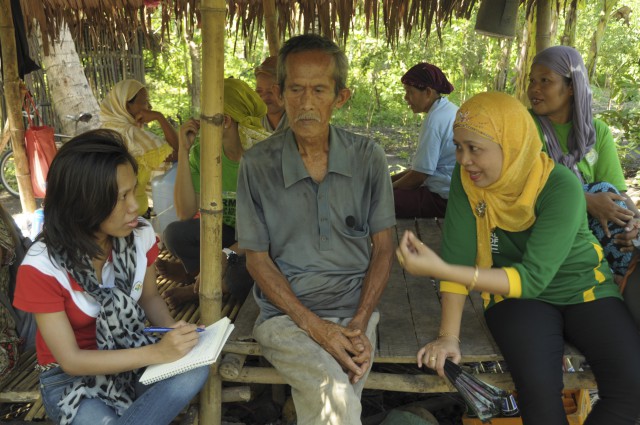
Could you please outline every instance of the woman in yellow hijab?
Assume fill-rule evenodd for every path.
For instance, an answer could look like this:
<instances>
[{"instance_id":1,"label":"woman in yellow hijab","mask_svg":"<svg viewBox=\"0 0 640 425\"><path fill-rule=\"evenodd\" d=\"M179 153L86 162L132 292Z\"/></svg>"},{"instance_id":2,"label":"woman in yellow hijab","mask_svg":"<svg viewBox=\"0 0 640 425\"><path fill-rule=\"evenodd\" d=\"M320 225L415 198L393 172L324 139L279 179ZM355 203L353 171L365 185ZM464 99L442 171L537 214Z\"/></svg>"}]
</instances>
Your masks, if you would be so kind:
<instances>
[{"instance_id":1,"label":"woman in yellow hijab","mask_svg":"<svg viewBox=\"0 0 640 425\"><path fill-rule=\"evenodd\" d=\"M482 291L487 324L507 363L515 383L524 424L567 424L561 397L564 340L569 341L584 354L597 379L600 398L586 422L592 424L633 424L640 413L640 334L624 306L598 242L588 229L585 201L581 185L570 170L554 163L541 149L541 141L531 116L519 101L503 93L483 93L473 97L459 109L454 125L454 140L457 164L452 179L441 258L409 232L404 234L397 252L400 263L412 274L431 276L441 280L442 314L439 336L417 352L417 363L436 370L442 377L445 359L461 361L460 340L465 335L461 322L463 307L469 290Z\"/></svg>"},{"instance_id":2,"label":"woman in yellow hijab","mask_svg":"<svg viewBox=\"0 0 640 425\"><path fill-rule=\"evenodd\" d=\"M125 141L129 151L138 163L138 185L136 189L136 197L139 207L139 215L146 215L149 207L146 187L150 179L152 170L160 165L173 151L178 149L178 136L176 131L161 112L153 110L149 101L149 95L144 85L137 80L127 79L116 84L102 102L100 117L104 128L114 130L120 133ZM143 126L156 120L163 131L165 140L148 131L144 130Z\"/></svg>"}]
</instances>

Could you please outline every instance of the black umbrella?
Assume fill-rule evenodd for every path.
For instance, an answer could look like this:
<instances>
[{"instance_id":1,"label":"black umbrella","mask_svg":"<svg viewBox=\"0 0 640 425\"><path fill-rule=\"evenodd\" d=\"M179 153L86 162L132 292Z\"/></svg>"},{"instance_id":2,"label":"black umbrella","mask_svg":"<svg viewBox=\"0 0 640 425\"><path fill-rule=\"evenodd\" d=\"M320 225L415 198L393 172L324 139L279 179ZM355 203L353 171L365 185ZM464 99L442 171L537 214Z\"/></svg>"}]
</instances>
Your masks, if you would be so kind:
<instances>
[{"instance_id":1,"label":"black umbrella","mask_svg":"<svg viewBox=\"0 0 640 425\"><path fill-rule=\"evenodd\" d=\"M498 415L513 416L518 413L518 408L512 394L507 391L481 381L471 374L462 369L463 368L447 359L444 366L445 375L462 396L468 406L480 420L484 422Z\"/></svg>"}]
</instances>

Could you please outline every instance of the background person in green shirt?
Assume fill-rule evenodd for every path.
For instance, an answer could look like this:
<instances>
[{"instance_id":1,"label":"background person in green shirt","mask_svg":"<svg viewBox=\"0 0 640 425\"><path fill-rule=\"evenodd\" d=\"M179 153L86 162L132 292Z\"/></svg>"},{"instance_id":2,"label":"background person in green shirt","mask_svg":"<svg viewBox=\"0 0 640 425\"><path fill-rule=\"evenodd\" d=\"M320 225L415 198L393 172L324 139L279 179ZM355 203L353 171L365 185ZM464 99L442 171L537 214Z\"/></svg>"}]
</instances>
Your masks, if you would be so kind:
<instances>
[{"instance_id":1,"label":"background person in green shirt","mask_svg":"<svg viewBox=\"0 0 640 425\"><path fill-rule=\"evenodd\" d=\"M222 173L223 209L222 249L226 255L222 255L223 291L232 293L238 301L243 301L253 285L253 281L246 269L244 251L239 250L235 239L236 193L239 163L244 152L267 137L269 133L261 127L260 120L267 112L267 107L254 90L246 83L238 79L228 78L224 80L224 119L222 141ZM178 166L174 191L174 203L177 215L180 220L169 224L165 230L163 239L166 246L173 255L181 260L183 268L181 276L171 276L177 279L195 279L196 284L171 288L163 294L170 307L175 308L184 302L197 302L200 265L200 220L198 211L200 206L200 145L194 141L199 128L199 121L191 119L181 127L179 137ZM168 270L169 264L158 260L155 265L166 275L176 274L174 270Z\"/></svg>"},{"instance_id":2,"label":"background person in green shirt","mask_svg":"<svg viewBox=\"0 0 640 425\"><path fill-rule=\"evenodd\" d=\"M624 305L602 253L602 249L588 229L584 212L585 200L580 183L565 166L556 164L544 153L533 120L520 102L504 93L483 93L473 97L460 108L454 126L454 141L458 165L453 175L444 233L442 259L409 232L404 234L397 252L399 261L410 273L441 278L442 315L438 339L426 345L417 354L418 366L426 365L444 376L443 365L447 357L458 363L461 358L459 339L463 309L468 292L475 289L483 292L487 324L507 363L515 384L524 425L567 424L562 401L563 378L562 365L565 339L584 354L596 377L600 397L585 424L632 425L640 412L640 334Z\"/></svg>"},{"instance_id":3,"label":"background person in green shirt","mask_svg":"<svg viewBox=\"0 0 640 425\"><path fill-rule=\"evenodd\" d=\"M611 131L605 123L592 117L592 96L586 69L578 51L568 46L554 46L541 52L534 58L530 73L528 94L532 107L532 112L544 143L543 148L554 161L569 167L584 185L590 228L603 247L607 259L615 275L625 275L631 258L632 242L638 232L635 218L640 217L640 213L626 193L627 188Z\"/></svg>"}]
</instances>

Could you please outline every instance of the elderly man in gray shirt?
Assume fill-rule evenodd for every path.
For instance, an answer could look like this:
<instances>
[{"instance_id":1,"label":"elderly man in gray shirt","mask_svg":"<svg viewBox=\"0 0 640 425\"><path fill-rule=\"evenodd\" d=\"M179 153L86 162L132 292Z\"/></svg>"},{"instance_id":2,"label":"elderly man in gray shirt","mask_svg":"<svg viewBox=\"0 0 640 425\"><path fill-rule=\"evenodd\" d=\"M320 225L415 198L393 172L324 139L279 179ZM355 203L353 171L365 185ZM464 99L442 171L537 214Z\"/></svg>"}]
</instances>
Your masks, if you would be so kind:
<instances>
[{"instance_id":1,"label":"elderly man in gray shirt","mask_svg":"<svg viewBox=\"0 0 640 425\"><path fill-rule=\"evenodd\" d=\"M375 309L388 280L393 251L392 228L395 224L393 194L384 152L374 141L333 127L329 123L334 109L342 106L350 98L350 91L346 86L348 63L345 55L334 42L315 35L301 35L288 40L281 49L278 59L278 86L290 123L290 128L273 136L245 153L240 166L237 196L238 246L247 250L247 267L255 280L254 294L261 311L253 333L265 356L291 386L299 424L360 424L360 394L371 366L379 315Z\"/></svg>"}]
</instances>

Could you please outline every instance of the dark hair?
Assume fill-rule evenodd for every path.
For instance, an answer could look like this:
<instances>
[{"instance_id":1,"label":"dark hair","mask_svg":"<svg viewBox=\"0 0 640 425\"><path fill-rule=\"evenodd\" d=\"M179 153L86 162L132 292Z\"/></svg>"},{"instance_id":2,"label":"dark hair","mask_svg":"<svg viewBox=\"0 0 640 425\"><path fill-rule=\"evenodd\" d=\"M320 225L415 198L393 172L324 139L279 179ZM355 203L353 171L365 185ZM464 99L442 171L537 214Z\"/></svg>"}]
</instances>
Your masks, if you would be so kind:
<instances>
[{"instance_id":1,"label":"dark hair","mask_svg":"<svg viewBox=\"0 0 640 425\"><path fill-rule=\"evenodd\" d=\"M335 82L335 95L337 96L339 92L347 87L346 83L349 66L348 60L345 54L337 44L326 38L316 34L305 34L290 38L285 42L278 54L277 79L282 93L285 89L286 71L285 63L289 54L310 51L319 51L333 57L334 61L334 73L333 78Z\"/></svg>"},{"instance_id":2,"label":"dark hair","mask_svg":"<svg viewBox=\"0 0 640 425\"><path fill-rule=\"evenodd\" d=\"M50 250L55 249L67 256L71 266L82 269L81 258L87 254L90 258L96 258L104 254L95 240L94 235L116 206L118 198L117 169L119 165L130 163L136 175L138 167L135 160L128 150L120 135L112 130L100 129L86 132L73 138L62 146L52 161L47 178L47 187L44 202L44 226L40 237Z\"/></svg>"}]
</instances>

